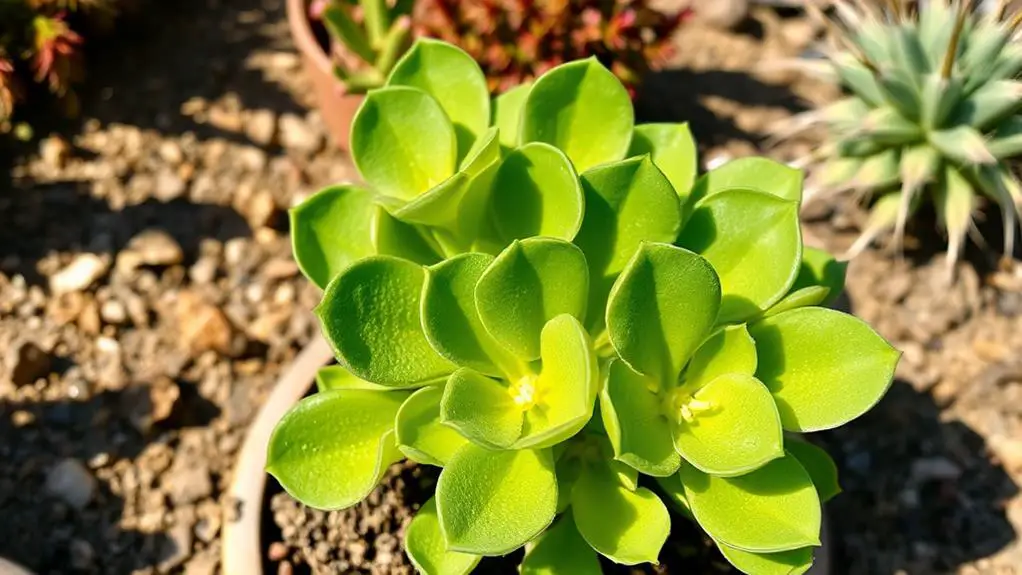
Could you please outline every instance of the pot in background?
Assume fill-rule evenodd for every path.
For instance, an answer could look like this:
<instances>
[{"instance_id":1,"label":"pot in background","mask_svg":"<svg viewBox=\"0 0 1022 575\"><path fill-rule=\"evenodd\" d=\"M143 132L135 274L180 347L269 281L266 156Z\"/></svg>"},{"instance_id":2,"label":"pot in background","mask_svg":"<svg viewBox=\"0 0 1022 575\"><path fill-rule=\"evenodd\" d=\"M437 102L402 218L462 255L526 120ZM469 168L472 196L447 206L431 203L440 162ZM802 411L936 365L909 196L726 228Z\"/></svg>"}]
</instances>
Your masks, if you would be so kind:
<instances>
[{"instance_id":1,"label":"pot in background","mask_svg":"<svg viewBox=\"0 0 1022 575\"><path fill-rule=\"evenodd\" d=\"M300 53L305 71L312 83L317 106L333 142L344 151L349 150L349 136L352 119L364 98L362 94L348 93L344 84L334 76L332 61L313 33L308 17L307 0L287 0L287 16L293 42Z\"/></svg>"}]
</instances>

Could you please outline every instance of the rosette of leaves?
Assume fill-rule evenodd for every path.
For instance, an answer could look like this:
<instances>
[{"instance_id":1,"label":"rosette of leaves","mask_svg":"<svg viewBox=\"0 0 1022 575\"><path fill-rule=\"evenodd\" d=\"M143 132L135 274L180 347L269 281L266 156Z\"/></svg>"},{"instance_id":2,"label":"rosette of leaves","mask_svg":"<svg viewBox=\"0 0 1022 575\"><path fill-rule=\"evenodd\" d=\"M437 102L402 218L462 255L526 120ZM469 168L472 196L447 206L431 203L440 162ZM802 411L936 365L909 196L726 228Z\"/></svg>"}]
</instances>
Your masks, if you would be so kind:
<instances>
[{"instance_id":1,"label":"rosette of leaves","mask_svg":"<svg viewBox=\"0 0 1022 575\"><path fill-rule=\"evenodd\" d=\"M687 14L686 10L669 13L656 9L644 0L484 0L473 2L453 0L420 0L415 4L413 26L417 35L437 38L460 46L481 63L492 93L500 93L535 78L554 66L573 60L595 56L631 89L638 84L647 71L660 65L671 56L671 36Z\"/></svg>"},{"instance_id":2,"label":"rosette of leaves","mask_svg":"<svg viewBox=\"0 0 1022 575\"><path fill-rule=\"evenodd\" d=\"M891 380L898 353L858 319L820 306L841 291L844 270L828 254L803 247L797 218L802 186L801 173L761 158L738 160L695 179L695 146L684 124L634 125L630 98L619 80L593 58L565 64L490 103L481 70L464 52L436 41L419 41L393 70L386 87L370 92L352 127L353 157L367 184L328 188L292 211L295 255L307 276L326 289L316 312L339 363L319 372L318 392L297 404L278 424L268 447L268 469L292 495L314 508L337 509L356 504L374 489L389 465L403 458L442 468L435 493L408 527L404 548L420 573L468 574L482 558L526 548L521 573L600 573L599 555L621 564L655 563L670 531L669 504L702 527L738 569L753 574L804 573L819 542L821 502L839 491L834 464L821 449L783 434L833 428L859 416L880 399Z\"/></svg>"},{"instance_id":3,"label":"rosette of leaves","mask_svg":"<svg viewBox=\"0 0 1022 575\"><path fill-rule=\"evenodd\" d=\"M933 202L941 225L946 228L949 240L947 262L950 274L971 228L973 215L983 197L996 203L1003 214L1005 254L1012 254L1018 210L1022 209L1022 189L1007 163L1022 152L1022 84L1017 80L1022 67L1022 49L1015 40L1019 18L1012 20L996 10L984 15L969 10L971 2L926 2L910 13L905 0L890 2L887 10L867 2L853 3L840 0L834 2L838 23L830 25L840 46L826 52L835 80L849 93L847 98L795 121L803 124L824 123L832 140L821 148L823 164L816 184L825 191L853 190L873 198L871 214L861 236L847 255L854 256L880 234L893 230L897 250L907 222L922 202Z\"/></svg>"},{"instance_id":4,"label":"rosette of leaves","mask_svg":"<svg viewBox=\"0 0 1022 575\"><path fill-rule=\"evenodd\" d=\"M382 86L396 61L408 47L410 39L410 13L415 0L399 0L391 2L387 0L316 0L310 4L309 14L312 19L321 20L336 43L331 51L334 56L334 73L345 85L350 93L361 93L369 89Z\"/></svg>"}]
</instances>

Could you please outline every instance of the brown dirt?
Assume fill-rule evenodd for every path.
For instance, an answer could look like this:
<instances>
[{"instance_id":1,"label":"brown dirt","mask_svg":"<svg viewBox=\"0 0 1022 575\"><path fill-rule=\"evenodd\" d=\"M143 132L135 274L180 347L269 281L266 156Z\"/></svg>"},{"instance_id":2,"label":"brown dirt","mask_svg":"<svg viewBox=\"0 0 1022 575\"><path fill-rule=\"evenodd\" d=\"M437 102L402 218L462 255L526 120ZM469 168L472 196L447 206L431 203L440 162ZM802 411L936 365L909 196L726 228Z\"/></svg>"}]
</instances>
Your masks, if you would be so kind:
<instances>
[{"instance_id":1,"label":"brown dirt","mask_svg":"<svg viewBox=\"0 0 1022 575\"><path fill-rule=\"evenodd\" d=\"M347 160L327 147L317 114L307 112L309 91L290 46L280 0L191 0L153 9L92 58L92 80L83 102L85 120L43 143L0 176L0 474L0 553L42 573L217 573L223 494L239 442L274 378L313 333L316 291L299 277L290 258L284 209L321 185L353 176ZM879 249L869 250L851 265L846 304L905 352L896 384L874 411L842 429L817 435L839 462L845 492L828 505L837 574L1015 573L1022 564L1022 495L1022 277L996 270L991 253L972 248L953 287L942 283L942 241L924 215L914 228L915 246L902 261ZM680 32L675 66L651 79L637 106L644 120L690 120L706 161L763 150L785 161L804 155L816 143L812 138L769 149L765 136L771 123L833 96L833 90L789 74L751 72L766 59L803 50L811 32L804 21L763 11L733 33L692 25ZM398 465L368 501L346 512L322 513L306 509L279 492L268 493L265 537L269 572L410 573L399 543L403 528L436 479L433 470ZM718 556L680 520L657 573L726 571ZM849 246L862 213L845 199L814 209L810 230L834 250ZM511 573L506 563L487 561L480 573ZM991 242L1000 236L994 213L983 231Z\"/></svg>"}]
</instances>

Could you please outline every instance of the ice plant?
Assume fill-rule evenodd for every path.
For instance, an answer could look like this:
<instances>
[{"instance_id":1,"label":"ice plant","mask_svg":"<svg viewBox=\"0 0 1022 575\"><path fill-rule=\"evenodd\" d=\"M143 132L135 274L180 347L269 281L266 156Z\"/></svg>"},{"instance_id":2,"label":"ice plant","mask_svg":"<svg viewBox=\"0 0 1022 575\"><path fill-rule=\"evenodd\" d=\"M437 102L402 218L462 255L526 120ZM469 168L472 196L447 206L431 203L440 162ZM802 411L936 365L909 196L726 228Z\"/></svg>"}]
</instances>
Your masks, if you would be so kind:
<instances>
[{"instance_id":1,"label":"ice plant","mask_svg":"<svg viewBox=\"0 0 1022 575\"><path fill-rule=\"evenodd\" d=\"M874 198L868 224L848 255L853 257L879 235L893 229L898 250L907 221L922 202L932 201L949 238L947 261L950 274L982 196L999 204L1004 220L1006 255L1012 253L1018 210L1022 209L1022 189L1008 162L1022 152L1022 83L1017 79L1022 68L1022 49L1016 41L1019 18L1007 19L997 10L983 16L970 10L970 1L960 0L949 7L942 1L925 2L911 15L904 0L891 1L887 11L869 3L835 1L838 22L831 25L840 46L826 52L835 77L848 94L847 98L797 119L795 124L825 123L832 139L821 148L818 187L830 191L853 190Z\"/></svg>"},{"instance_id":2,"label":"ice plant","mask_svg":"<svg viewBox=\"0 0 1022 575\"><path fill-rule=\"evenodd\" d=\"M392 3L385 0L318 0L310 4L310 17L322 21L336 42L333 52L335 56L334 72L351 92L356 93L381 86L386 79L391 68L410 43L409 16L413 0L398 0Z\"/></svg>"},{"instance_id":3,"label":"ice plant","mask_svg":"<svg viewBox=\"0 0 1022 575\"><path fill-rule=\"evenodd\" d=\"M599 573L599 554L621 564L655 563L671 529L669 505L701 526L736 568L751 574L802 573L810 567L820 535L821 502L839 492L835 466L824 451L785 432L807 433L843 425L873 407L889 386L899 354L859 319L821 306L842 289L845 270L826 253L803 247L797 213L802 194L802 173L762 158L739 159L696 179L695 145L685 124L634 125L631 101L623 84L594 58L566 63L491 101L482 71L467 53L436 40L419 40L395 67L383 88L370 91L352 126L352 154L366 184L331 186L291 211L295 257L304 273L325 290L316 313L339 362L319 373L318 392L300 402L281 420L268 445L268 469L289 493L310 506L331 510L355 505L375 488L389 465L403 458L442 468L435 495L423 505L406 532L405 550L420 573L468 574L482 558L525 548L521 573Z\"/></svg>"}]
</instances>

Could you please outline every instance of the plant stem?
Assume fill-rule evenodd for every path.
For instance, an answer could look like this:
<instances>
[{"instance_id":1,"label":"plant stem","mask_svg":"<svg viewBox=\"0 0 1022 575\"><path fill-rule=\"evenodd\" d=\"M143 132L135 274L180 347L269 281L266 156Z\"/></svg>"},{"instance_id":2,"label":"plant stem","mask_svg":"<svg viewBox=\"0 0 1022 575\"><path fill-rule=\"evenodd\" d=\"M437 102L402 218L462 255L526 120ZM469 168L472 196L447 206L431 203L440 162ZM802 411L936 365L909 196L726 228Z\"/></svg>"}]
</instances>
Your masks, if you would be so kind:
<instances>
[{"instance_id":1,"label":"plant stem","mask_svg":"<svg viewBox=\"0 0 1022 575\"><path fill-rule=\"evenodd\" d=\"M964 27L965 19L972 0L962 0L959 5L959 10L955 24L945 57L942 66L941 75L945 80L950 78L957 53L959 43L962 30Z\"/></svg>"}]
</instances>

